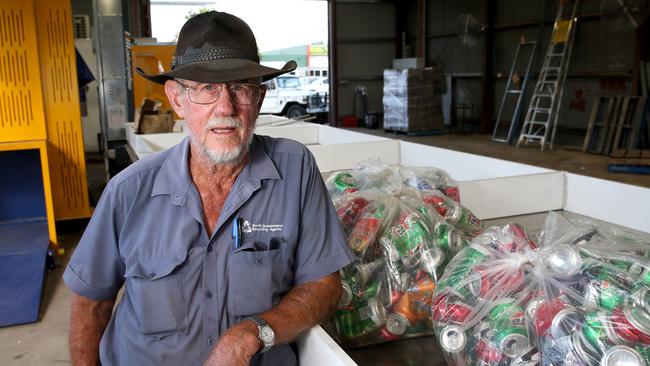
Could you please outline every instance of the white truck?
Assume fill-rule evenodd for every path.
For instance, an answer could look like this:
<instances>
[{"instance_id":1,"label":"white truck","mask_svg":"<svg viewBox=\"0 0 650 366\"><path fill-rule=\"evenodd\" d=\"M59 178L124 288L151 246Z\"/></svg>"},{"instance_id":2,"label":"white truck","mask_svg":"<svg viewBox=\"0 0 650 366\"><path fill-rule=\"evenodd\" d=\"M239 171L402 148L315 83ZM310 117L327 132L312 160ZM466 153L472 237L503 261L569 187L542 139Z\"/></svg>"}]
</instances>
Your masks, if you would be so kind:
<instances>
[{"instance_id":1,"label":"white truck","mask_svg":"<svg viewBox=\"0 0 650 366\"><path fill-rule=\"evenodd\" d=\"M328 110L327 103L323 106L322 101L327 99L327 97L323 98L323 93L318 94L316 91L310 89L309 85L305 86L301 83L300 77L293 75L283 75L265 82L267 89L266 94L261 109L261 114L273 114L282 115L291 118L297 118L309 115L327 113ZM322 103L314 103L320 101Z\"/></svg>"}]
</instances>

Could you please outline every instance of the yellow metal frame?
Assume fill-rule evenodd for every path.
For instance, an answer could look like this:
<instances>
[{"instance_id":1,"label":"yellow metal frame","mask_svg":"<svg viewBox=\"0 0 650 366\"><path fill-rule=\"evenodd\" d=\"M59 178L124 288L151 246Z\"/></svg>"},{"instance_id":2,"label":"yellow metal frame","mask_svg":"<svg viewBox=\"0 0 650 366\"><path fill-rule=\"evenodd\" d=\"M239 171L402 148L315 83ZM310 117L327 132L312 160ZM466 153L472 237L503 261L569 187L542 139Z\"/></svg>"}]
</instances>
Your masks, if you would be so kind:
<instances>
[{"instance_id":1,"label":"yellow metal frame","mask_svg":"<svg viewBox=\"0 0 650 366\"><path fill-rule=\"evenodd\" d=\"M567 43L570 31L573 24L573 19L568 20L556 21L554 25L552 38L551 41L553 43Z\"/></svg>"},{"instance_id":2,"label":"yellow metal frame","mask_svg":"<svg viewBox=\"0 0 650 366\"><path fill-rule=\"evenodd\" d=\"M29 140L46 139L46 132L45 121L39 64L38 45L35 30L34 1L9 1L1 0L0 5L0 142L11 142Z\"/></svg>"},{"instance_id":3,"label":"yellow metal frame","mask_svg":"<svg viewBox=\"0 0 650 366\"><path fill-rule=\"evenodd\" d=\"M15 142L0 143L0 151L33 150L39 150L45 202L46 216L51 247L56 250L58 254L63 254L63 249L58 246L55 223L53 198L51 188L51 181L49 171L49 164L47 142L44 140L35 140L31 141Z\"/></svg>"},{"instance_id":4,"label":"yellow metal frame","mask_svg":"<svg viewBox=\"0 0 650 366\"><path fill-rule=\"evenodd\" d=\"M175 51L176 45L133 45L131 49L133 84L133 89L134 107L139 107L144 98L155 99L162 102L162 107L169 110L172 110L164 90L164 86L159 84L154 83L146 79L135 72L135 68L139 67L149 74L156 74L160 71L158 67L162 66L168 72ZM174 119L180 118L174 114Z\"/></svg>"},{"instance_id":5,"label":"yellow metal frame","mask_svg":"<svg viewBox=\"0 0 650 366\"><path fill-rule=\"evenodd\" d=\"M76 57L74 43L71 5L69 0L36 0L34 9L36 20L35 32L38 36L38 47L47 132L49 145L50 169L55 216L57 220L68 219L85 218L92 215L88 195L86 169L76 68Z\"/></svg>"}]
</instances>

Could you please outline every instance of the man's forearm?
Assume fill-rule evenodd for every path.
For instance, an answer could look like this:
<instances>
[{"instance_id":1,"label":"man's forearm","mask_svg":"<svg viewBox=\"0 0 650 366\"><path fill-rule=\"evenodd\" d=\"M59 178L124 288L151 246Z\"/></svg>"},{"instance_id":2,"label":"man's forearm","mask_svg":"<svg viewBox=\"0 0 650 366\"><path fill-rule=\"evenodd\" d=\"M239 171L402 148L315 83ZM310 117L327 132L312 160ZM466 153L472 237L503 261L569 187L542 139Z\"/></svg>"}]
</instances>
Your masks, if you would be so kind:
<instances>
[{"instance_id":1,"label":"man's forearm","mask_svg":"<svg viewBox=\"0 0 650 366\"><path fill-rule=\"evenodd\" d=\"M101 337L110 319L113 307L115 303L115 299L103 301L94 301L75 294L73 294L71 310L70 333L69 339L70 343L70 352L72 364L77 366L98 365L99 345Z\"/></svg>"},{"instance_id":2,"label":"man's forearm","mask_svg":"<svg viewBox=\"0 0 650 366\"><path fill-rule=\"evenodd\" d=\"M341 285L339 273L335 272L321 279L300 285L293 288L284 296L276 307L259 315L266 320L273 329L275 334L275 344L281 344L294 341L298 336L315 325L321 323L333 314L341 296ZM205 365L218 365L223 364L240 365L247 365L250 358L262 348L262 343L257 338L258 330L256 325L250 321L244 321L228 329L221 337Z\"/></svg>"},{"instance_id":3,"label":"man's forearm","mask_svg":"<svg viewBox=\"0 0 650 366\"><path fill-rule=\"evenodd\" d=\"M275 343L280 344L294 341L298 336L312 327L328 319L335 311L341 295L341 283L339 274L336 272L319 280L296 286L285 295L277 306L261 315L271 326L275 333Z\"/></svg>"}]
</instances>

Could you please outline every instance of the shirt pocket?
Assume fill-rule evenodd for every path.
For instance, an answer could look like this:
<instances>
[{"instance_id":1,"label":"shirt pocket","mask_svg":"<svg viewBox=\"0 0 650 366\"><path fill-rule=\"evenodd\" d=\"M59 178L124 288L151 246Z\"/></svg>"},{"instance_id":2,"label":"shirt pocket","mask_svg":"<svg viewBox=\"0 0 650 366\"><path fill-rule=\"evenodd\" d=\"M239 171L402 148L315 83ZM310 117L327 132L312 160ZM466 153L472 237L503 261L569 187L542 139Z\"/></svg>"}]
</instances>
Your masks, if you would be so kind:
<instances>
[{"instance_id":1,"label":"shirt pocket","mask_svg":"<svg viewBox=\"0 0 650 366\"><path fill-rule=\"evenodd\" d=\"M143 334L161 338L169 334L187 329L188 323L188 307L184 289L185 285L183 266L187 255L178 255L169 257L150 259L136 259L128 266L125 274L129 299L133 306L139 322L140 330Z\"/></svg>"},{"instance_id":2,"label":"shirt pocket","mask_svg":"<svg viewBox=\"0 0 650 366\"><path fill-rule=\"evenodd\" d=\"M276 245L268 245L271 243L251 242L243 242L242 247L231 253L228 259L228 297L227 301L229 314L238 317L242 317L261 313L272 308L285 290L285 276L287 264L286 257L287 246L284 241Z\"/></svg>"}]
</instances>

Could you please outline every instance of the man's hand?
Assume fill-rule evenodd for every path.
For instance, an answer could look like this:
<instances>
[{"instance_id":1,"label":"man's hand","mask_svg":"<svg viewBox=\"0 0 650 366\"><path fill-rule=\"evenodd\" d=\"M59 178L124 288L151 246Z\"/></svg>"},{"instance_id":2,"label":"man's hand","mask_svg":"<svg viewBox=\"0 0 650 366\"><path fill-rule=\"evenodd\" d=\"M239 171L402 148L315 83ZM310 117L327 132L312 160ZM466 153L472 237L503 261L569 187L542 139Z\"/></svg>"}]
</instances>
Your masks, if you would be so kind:
<instances>
[{"instance_id":1,"label":"man's hand","mask_svg":"<svg viewBox=\"0 0 650 366\"><path fill-rule=\"evenodd\" d=\"M215 366L219 365L248 366L252 358L262 347L262 342L257 338L258 329L256 325L250 321L245 320L227 330L221 337L204 364L204 366Z\"/></svg>"},{"instance_id":2,"label":"man's hand","mask_svg":"<svg viewBox=\"0 0 650 366\"><path fill-rule=\"evenodd\" d=\"M340 276L337 271L320 279L296 286L286 293L276 307L259 315L273 328L275 335L275 345L292 342L301 334L317 324L329 318L336 309L342 292ZM261 341L257 338L258 334L257 326L252 321L244 320L224 333L206 361L204 365L249 365L251 359L263 346Z\"/></svg>"}]
</instances>

